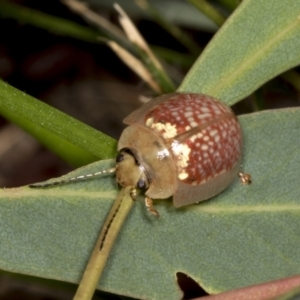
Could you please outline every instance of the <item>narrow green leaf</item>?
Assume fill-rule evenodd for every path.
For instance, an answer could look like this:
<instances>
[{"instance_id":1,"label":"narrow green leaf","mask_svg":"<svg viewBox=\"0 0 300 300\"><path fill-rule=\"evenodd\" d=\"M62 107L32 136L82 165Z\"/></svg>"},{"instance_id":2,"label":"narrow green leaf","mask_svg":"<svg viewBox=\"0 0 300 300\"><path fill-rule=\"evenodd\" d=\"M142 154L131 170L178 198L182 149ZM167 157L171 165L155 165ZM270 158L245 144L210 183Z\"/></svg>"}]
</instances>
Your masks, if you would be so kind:
<instances>
[{"instance_id":1,"label":"narrow green leaf","mask_svg":"<svg viewBox=\"0 0 300 300\"><path fill-rule=\"evenodd\" d=\"M62 35L68 36L86 41L95 43L99 43L98 37L102 34L98 32L98 31L78 24L68 20L49 15L39 11L27 8L23 6L14 4L7 1L0 1L0 16L6 18L12 18L26 24L30 24L37 27L42 28L51 32Z\"/></svg>"},{"instance_id":2,"label":"narrow green leaf","mask_svg":"<svg viewBox=\"0 0 300 300\"><path fill-rule=\"evenodd\" d=\"M271 1L259 0L244 0L221 28L194 65L179 88L180 91L199 92L214 96L231 105L252 93L265 82L300 63L300 0L275 0Z\"/></svg>"},{"instance_id":3,"label":"narrow green leaf","mask_svg":"<svg viewBox=\"0 0 300 300\"><path fill-rule=\"evenodd\" d=\"M207 1L205 0L188 0L189 2L195 6L198 10L202 12L208 17L218 26L222 26L226 19L214 6Z\"/></svg>"},{"instance_id":4,"label":"narrow green leaf","mask_svg":"<svg viewBox=\"0 0 300 300\"><path fill-rule=\"evenodd\" d=\"M232 11L239 5L242 0L217 0L217 4L218 2L221 6L222 5L231 11Z\"/></svg>"},{"instance_id":5,"label":"narrow green leaf","mask_svg":"<svg viewBox=\"0 0 300 300\"><path fill-rule=\"evenodd\" d=\"M177 299L181 297L176 281L176 272L184 272L193 278L208 292L215 293L298 274L300 270L300 258L299 254L300 242L299 232L300 224L300 189L299 185L300 171L299 141L300 119L300 108L260 112L240 117L244 133L244 151L243 170L252 174L253 182L251 186L242 186L237 179L227 190L211 200L179 209L174 208L170 200L156 201L156 208L160 214L160 219L148 214L145 208L142 198L135 204L116 242L99 285L100 289L143 299ZM43 189L31 189L27 187L0 190L0 268L10 271L73 282L78 282L86 265L104 220L118 192L114 176L100 178ZM114 161L102 161L77 170L68 176L90 173L113 165Z\"/></svg>"},{"instance_id":6,"label":"narrow green leaf","mask_svg":"<svg viewBox=\"0 0 300 300\"><path fill-rule=\"evenodd\" d=\"M142 49L136 47L136 51L137 51L142 61L160 87L164 94L165 93L169 93L174 92L176 88L170 77L167 74L164 69L161 69L157 67L149 57L148 53L147 53Z\"/></svg>"},{"instance_id":7,"label":"narrow green leaf","mask_svg":"<svg viewBox=\"0 0 300 300\"><path fill-rule=\"evenodd\" d=\"M169 49L162 47L150 45L155 54L163 59L167 62L171 64L176 64L183 67L188 68L192 65L195 59L192 55L188 54L181 53L175 50Z\"/></svg>"},{"instance_id":8,"label":"narrow green leaf","mask_svg":"<svg viewBox=\"0 0 300 300\"><path fill-rule=\"evenodd\" d=\"M153 20L163 28L171 35L180 43L194 55L199 55L199 54L202 50L198 44L178 26L173 22L171 22L166 18L166 14L161 13L153 4L146 0L136 0L135 3L149 15L153 18Z\"/></svg>"},{"instance_id":9,"label":"narrow green leaf","mask_svg":"<svg viewBox=\"0 0 300 300\"><path fill-rule=\"evenodd\" d=\"M18 125L35 137L43 144L66 161L75 166L80 166L101 159L114 157L116 150L116 141L108 136L84 124L38 100L10 86L2 81L0 81L0 114L10 121Z\"/></svg>"}]
</instances>

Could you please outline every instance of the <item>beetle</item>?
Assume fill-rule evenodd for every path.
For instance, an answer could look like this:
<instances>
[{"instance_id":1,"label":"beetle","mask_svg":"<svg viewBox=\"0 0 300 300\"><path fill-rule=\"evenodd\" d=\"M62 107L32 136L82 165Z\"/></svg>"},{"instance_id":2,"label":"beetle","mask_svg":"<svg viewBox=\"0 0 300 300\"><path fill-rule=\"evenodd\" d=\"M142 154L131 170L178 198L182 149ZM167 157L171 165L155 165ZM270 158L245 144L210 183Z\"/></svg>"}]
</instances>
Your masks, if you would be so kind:
<instances>
[{"instance_id":1,"label":"beetle","mask_svg":"<svg viewBox=\"0 0 300 300\"><path fill-rule=\"evenodd\" d=\"M242 152L242 131L237 118L229 107L211 96L193 93L173 93L163 95L152 100L137 109L124 119L124 123L130 125L122 132L118 145L119 153L117 157L116 175L117 181L121 186L135 186L139 189L145 189L145 203L151 213L158 214L152 203L152 199L163 199L173 196L173 203L176 208L208 199L218 194L230 185L238 174L241 178L242 182L246 184L250 182L250 175L239 172Z\"/></svg>"},{"instance_id":2,"label":"beetle","mask_svg":"<svg viewBox=\"0 0 300 300\"><path fill-rule=\"evenodd\" d=\"M228 106L211 96L194 93L176 93L162 95L153 99L131 113L124 119L124 123L128 125L121 134L118 144L118 154L116 158L116 167L95 173L72 178L65 181L58 181L47 184L34 184L30 187L38 187L59 184L67 181L78 180L106 173L116 172L116 181L123 187L128 186L132 187L132 199L136 194L136 189L145 190L145 205L153 215L159 215L153 205L152 199L165 199L173 196L173 203L176 208L212 198L228 187L238 175L243 185L251 183L251 178L249 174L240 172L240 165L242 153L242 131L237 118L233 112Z\"/></svg>"}]
</instances>

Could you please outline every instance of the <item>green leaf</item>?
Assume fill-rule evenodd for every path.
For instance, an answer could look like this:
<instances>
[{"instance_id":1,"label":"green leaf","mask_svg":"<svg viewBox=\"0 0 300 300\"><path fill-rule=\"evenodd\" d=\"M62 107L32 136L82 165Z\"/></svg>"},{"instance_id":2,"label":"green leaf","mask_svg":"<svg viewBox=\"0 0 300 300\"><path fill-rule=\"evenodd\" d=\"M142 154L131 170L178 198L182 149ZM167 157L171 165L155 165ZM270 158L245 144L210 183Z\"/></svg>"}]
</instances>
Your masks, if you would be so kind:
<instances>
[{"instance_id":1,"label":"green leaf","mask_svg":"<svg viewBox=\"0 0 300 300\"><path fill-rule=\"evenodd\" d=\"M264 83L279 74L299 64L300 60L299 50L300 46L300 0L275 0L271 1L259 0L244 0L219 31L196 62L184 80L179 89L180 91L195 92L211 95L231 105L248 96Z\"/></svg>"},{"instance_id":2,"label":"green leaf","mask_svg":"<svg viewBox=\"0 0 300 300\"><path fill-rule=\"evenodd\" d=\"M104 158L111 158L115 156L116 148L116 141L108 136L96 130L32 97L23 93L0 80L0 114L10 121L15 123L35 137L43 144L66 161L75 166L80 166Z\"/></svg>"},{"instance_id":3,"label":"green leaf","mask_svg":"<svg viewBox=\"0 0 300 300\"><path fill-rule=\"evenodd\" d=\"M297 274L300 270L300 258L299 254L300 242L299 234L300 222L300 189L299 185L300 171L299 141L300 119L300 108L260 112L240 117L244 133L244 151L243 170L252 174L253 182L251 186L242 186L237 179L231 186L218 196L208 201L175 210L170 200L156 201L156 207L161 216L157 218L147 213L141 198L133 207L113 249L99 286L100 289L143 299L177 299L181 297L176 281L176 272L184 272L197 281L210 294ZM117 193L116 184L112 175L106 177L42 189L31 189L27 187L0 190L0 268L5 270L73 282L78 282L84 269L107 213ZM89 173L112 166L113 161L102 161L77 170L69 176Z\"/></svg>"},{"instance_id":4,"label":"green leaf","mask_svg":"<svg viewBox=\"0 0 300 300\"><path fill-rule=\"evenodd\" d=\"M74 22L47 14L40 11L27 8L23 6L14 4L7 1L0 1L0 16L5 18L9 18L16 19L21 23L30 24L57 34L68 36L86 41L88 42L99 43L99 35L103 35L98 31L85 26L82 26Z\"/></svg>"}]
</instances>

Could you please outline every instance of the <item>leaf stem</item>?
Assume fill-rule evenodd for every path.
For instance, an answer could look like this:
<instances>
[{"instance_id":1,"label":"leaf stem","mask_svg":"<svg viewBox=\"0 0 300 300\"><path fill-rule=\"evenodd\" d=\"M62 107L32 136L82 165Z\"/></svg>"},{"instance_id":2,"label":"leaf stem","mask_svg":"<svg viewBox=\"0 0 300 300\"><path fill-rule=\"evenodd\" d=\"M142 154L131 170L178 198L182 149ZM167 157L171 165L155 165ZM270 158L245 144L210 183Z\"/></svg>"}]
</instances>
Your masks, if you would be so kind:
<instances>
[{"instance_id":1,"label":"leaf stem","mask_svg":"<svg viewBox=\"0 0 300 300\"><path fill-rule=\"evenodd\" d=\"M73 300L88 300L92 299L94 292L97 287L100 278L103 272L107 260L114 243L123 224L134 203L130 195L131 187L126 187L121 190L114 203L102 228L98 239L91 256Z\"/></svg>"}]
</instances>

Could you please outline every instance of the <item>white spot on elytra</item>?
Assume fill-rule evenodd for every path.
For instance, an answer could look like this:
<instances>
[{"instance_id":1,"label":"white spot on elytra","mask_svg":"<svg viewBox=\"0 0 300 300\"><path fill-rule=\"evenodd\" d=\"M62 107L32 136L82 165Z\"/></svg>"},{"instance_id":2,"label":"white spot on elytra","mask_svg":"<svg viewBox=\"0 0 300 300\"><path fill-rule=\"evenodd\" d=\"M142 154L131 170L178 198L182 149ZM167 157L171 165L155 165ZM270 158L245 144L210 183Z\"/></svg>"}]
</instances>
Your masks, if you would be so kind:
<instances>
[{"instance_id":1,"label":"white spot on elytra","mask_svg":"<svg viewBox=\"0 0 300 300\"><path fill-rule=\"evenodd\" d=\"M177 130L176 125L172 125L171 123L163 123L157 122L159 123L153 123L151 126L152 129L159 131L165 131L162 134L163 138L167 139L172 138L177 135Z\"/></svg>"},{"instance_id":2,"label":"white spot on elytra","mask_svg":"<svg viewBox=\"0 0 300 300\"><path fill-rule=\"evenodd\" d=\"M189 146L185 144L181 144L177 142L173 142L172 144L172 148L173 152L177 157L177 165L182 168L184 168L188 166L189 156L191 150Z\"/></svg>"},{"instance_id":3,"label":"white spot on elytra","mask_svg":"<svg viewBox=\"0 0 300 300\"><path fill-rule=\"evenodd\" d=\"M207 146L209 145L204 144L201 146L201 150L206 151L207 151L209 147Z\"/></svg>"},{"instance_id":4,"label":"white spot on elytra","mask_svg":"<svg viewBox=\"0 0 300 300\"><path fill-rule=\"evenodd\" d=\"M236 131L236 129L235 124L230 124L230 130L234 132Z\"/></svg>"},{"instance_id":5,"label":"white spot on elytra","mask_svg":"<svg viewBox=\"0 0 300 300\"><path fill-rule=\"evenodd\" d=\"M186 126L185 129L187 131L191 129L191 127L190 126Z\"/></svg>"},{"instance_id":6,"label":"white spot on elytra","mask_svg":"<svg viewBox=\"0 0 300 300\"><path fill-rule=\"evenodd\" d=\"M191 117L187 118L187 119L190 125L195 122L195 119L192 117Z\"/></svg>"},{"instance_id":7,"label":"white spot on elytra","mask_svg":"<svg viewBox=\"0 0 300 300\"><path fill-rule=\"evenodd\" d=\"M207 135L203 137L204 142L205 141L208 141L209 139L209 135L208 137Z\"/></svg>"},{"instance_id":8,"label":"white spot on elytra","mask_svg":"<svg viewBox=\"0 0 300 300\"><path fill-rule=\"evenodd\" d=\"M200 119L210 118L212 116L211 113L205 113L200 115L197 117Z\"/></svg>"},{"instance_id":9,"label":"white spot on elytra","mask_svg":"<svg viewBox=\"0 0 300 300\"><path fill-rule=\"evenodd\" d=\"M149 127L153 124L153 118L148 118L146 121L146 126Z\"/></svg>"},{"instance_id":10,"label":"white spot on elytra","mask_svg":"<svg viewBox=\"0 0 300 300\"><path fill-rule=\"evenodd\" d=\"M204 184L206 182L206 178L205 178L201 180L200 183L200 184Z\"/></svg>"},{"instance_id":11,"label":"white spot on elytra","mask_svg":"<svg viewBox=\"0 0 300 300\"><path fill-rule=\"evenodd\" d=\"M186 172L182 172L178 174L178 178L181 180L183 180L187 178L188 176L188 174Z\"/></svg>"},{"instance_id":12,"label":"white spot on elytra","mask_svg":"<svg viewBox=\"0 0 300 300\"><path fill-rule=\"evenodd\" d=\"M207 107L203 107L202 106L201 111L205 113L205 112L209 112L211 110Z\"/></svg>"},{"instance_id":13,"label":"white spot on elytra","mask_svg":"<svg viewBox=\"0 0 300 300\"><path fill-rule=\"evenodd\" d=\"M193 135L190 139L193 144L197 138L197 135Z\"/></svg>"},{"instance_id":14,"label":"white spot on elytra","mask_svg":"<svg viewBox=\"0 0 300 300\"><path fill-rule=\"evenodd\" d=\"M213 136L212 137L218 134L218 131L216 130L211 130L209 134L211 135L209 136Z\"/></svg>"},{"instance_id":15,"label":"white spot on elytra","mask_svg":"<svg viewBox=\"0 0 300 300\"><path fill-rule=\"evenodd\" d=\"M189 118L193 116L193 112L191 111L187 111L189 112L185 112L184 115L186 118Z\"/></svg>"},{"instance_id":16,"label":"white spot on elytra","mask_svg":"<svg viewBox=\"0 0 300 300\"><path fill-rule=\"evenodd\" d=\"M167 149L163 149L163 150L157 152L157 158L160 160L162 160L169 156L169 151Z\"/></svg>"}]
</instances>

